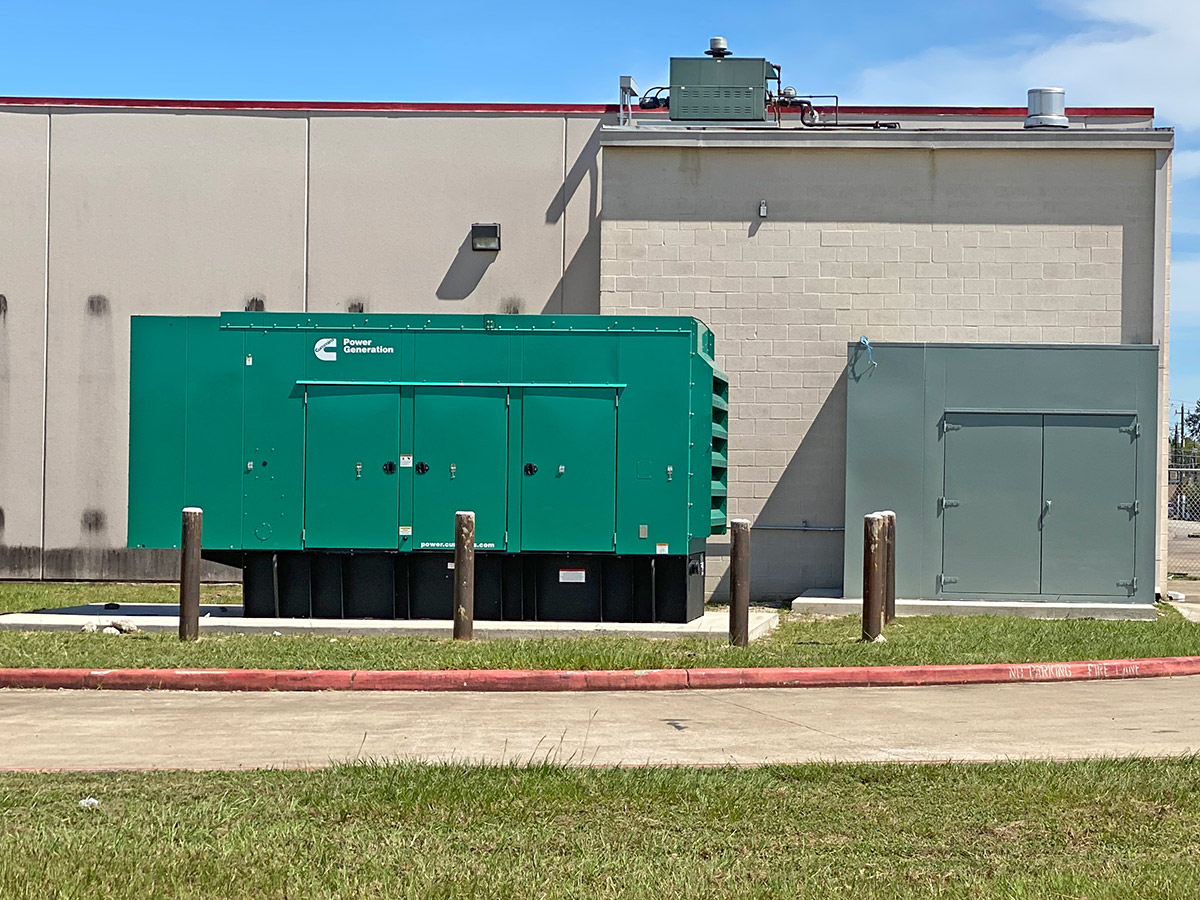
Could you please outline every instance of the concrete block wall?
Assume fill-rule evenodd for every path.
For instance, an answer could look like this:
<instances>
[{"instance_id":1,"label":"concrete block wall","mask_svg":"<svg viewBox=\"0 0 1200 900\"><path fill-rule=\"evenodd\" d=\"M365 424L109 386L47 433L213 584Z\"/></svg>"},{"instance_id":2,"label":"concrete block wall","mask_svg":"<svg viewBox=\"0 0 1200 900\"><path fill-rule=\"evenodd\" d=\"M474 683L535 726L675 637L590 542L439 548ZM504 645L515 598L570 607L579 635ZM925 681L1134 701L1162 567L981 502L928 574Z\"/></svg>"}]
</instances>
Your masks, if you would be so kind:
<instances>
[{"instance_id":1,"label":"concrete block wall","mask_svg":"<svg viewBox=\"0 0 1200 900\"><path fill-rule=\"evenodd\" d=\"M1124 184L1141 184L1141 197L1126 193L1111 207L1092 189L1089 209L1051 208L1068 186L1027 165L1025 177L1049 190L1045 207L1013 215L1012 197L997 193L981 205L977 192L918 176L904 182L905 159L847 159L837 179L841 200L763 178L740 191L737 186L761 174L752 150L702 150L699 162L686 151L606 149L604 209L601 238L601 307L605 314L693 314L714 329L718 361L730 375L730 514L754 522L752 590L757 599L791 599L807 588L840 588L843 550L841 532L773 529L844 525L845 345L865 335L872 341L1087 343L1151 342L1152 321L1153 165L1128 153ZM1021 164L1001 153L954 160L959 169L975 165L984 181L1014 175ZM727 543L711 541L707 588L719 599L727 591ZM647 215L659 196L685 197L695 196L695 210L676 198L670 218ZM871 196L870 173L884 170L896 176L891 192ZM676 154L681 183L672 184L666 154ZM840 206L857 214L853 220L828 215ZM768 198L768 218L757 218L758 201ZM790 168L803 170L805 159L796 151ZM741 202L741 216L728 215L730 204ZM856 173L867 174L867 182L854 186ZM1058 168L1059 160L1028 160ZM861 214L873 204L874 218Z\"/></svg>"}]
</instances>

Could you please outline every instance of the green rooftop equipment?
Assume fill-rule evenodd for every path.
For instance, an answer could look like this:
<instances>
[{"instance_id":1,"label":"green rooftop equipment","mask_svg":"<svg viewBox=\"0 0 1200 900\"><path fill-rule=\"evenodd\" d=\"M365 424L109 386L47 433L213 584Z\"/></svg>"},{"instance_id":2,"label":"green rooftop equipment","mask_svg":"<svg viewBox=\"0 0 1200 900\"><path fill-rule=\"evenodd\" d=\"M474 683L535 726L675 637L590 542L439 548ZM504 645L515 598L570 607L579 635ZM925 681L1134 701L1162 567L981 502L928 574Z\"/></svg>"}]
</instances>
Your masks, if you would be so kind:
<instances>
[{"instance_id":1,"label":"green rooftop equipment","mask_svg":"<svg viewBox=\"0 0 1200 900\"><path fill-rule=\"evenodd\" d=\"M133 317L130 417L129 547L177 548L183 506L204 508L203 554L207 559L243 568L246 616L447 618L451 615L453 523L457 509L476 512L476 614L479 618L605 621L688 621L702 614L705 539L725 531L727 380L713 362L713 333L687 317L495 316L228 313L217 317Z\"/></svg>"},{"instance_id":2,"label":"green rooftop equipment","mask_svg":"<svg viewBox=\"0 0 1200 900\"><path fill-rule=\"evenodd\" d=\"M761 122L773 119L768 107L768 81L779 78L777 68L764 58L732 57L723 38L713 38L707 57L691 58L672 57L670 61L669 116L672 121L732 121Z\"/></svg>"}]
</instances>

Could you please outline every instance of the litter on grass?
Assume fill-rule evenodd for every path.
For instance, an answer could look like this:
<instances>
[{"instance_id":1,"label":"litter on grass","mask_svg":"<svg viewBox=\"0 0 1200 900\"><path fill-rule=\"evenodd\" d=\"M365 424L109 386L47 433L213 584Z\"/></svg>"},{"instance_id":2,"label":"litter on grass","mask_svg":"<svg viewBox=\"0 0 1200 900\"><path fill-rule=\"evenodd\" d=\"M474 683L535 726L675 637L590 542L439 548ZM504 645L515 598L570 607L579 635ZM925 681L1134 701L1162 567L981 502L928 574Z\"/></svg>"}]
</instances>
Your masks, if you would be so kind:
<instances>
[{"instance_id":1,"label":"litter on grass","mask_svg":"<svg viewBox=\"0 0 1200 900\"><path fill-rule=\"evenodd\" d=\"M102 633L110 635L129 634L140 631L137 625L127 620L113 620L99 623L91 622L84 624L81 629L82 633Z\"/></svg>"}]
</instances>

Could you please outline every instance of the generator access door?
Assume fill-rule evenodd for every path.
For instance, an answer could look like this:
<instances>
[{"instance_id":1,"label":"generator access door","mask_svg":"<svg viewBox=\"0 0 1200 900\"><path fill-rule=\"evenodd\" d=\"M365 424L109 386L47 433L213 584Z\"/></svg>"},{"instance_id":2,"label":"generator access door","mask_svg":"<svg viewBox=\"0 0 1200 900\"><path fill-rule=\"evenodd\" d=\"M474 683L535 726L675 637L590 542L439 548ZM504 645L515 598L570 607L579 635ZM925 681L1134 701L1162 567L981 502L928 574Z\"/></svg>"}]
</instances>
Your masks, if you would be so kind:
<instances>
[{"instance_id":1,"label":"generator access door","mask_svg":"<svg viewBox=\"0 0 1200 900\"><path fill-rule=\"evenodd\" d=\"M522 434L521 483L522 549L528 551L614 551L617 397L614 389L569 388L525 389L522 406Z\"/></svg>"},{"instance_id":2,"label":"generator access door","mask_svg":"<svg viewBox=\"0 0 1200 900\"><path fill-rule=\"evenodd\" d=\"M399 486L399 392L397 388L347 385L311 385L307 387L306 418L305 499L304 543L307 548L340 549L396 549L398 545Z\"/></svg>"},{"instance_id":3,"label":"generator access door","mask_svg":"<svg viewBox=\"0 0 1200 900\"><path fill-rule=\"evenodd\" d=\"M413 450L413 478L413 548L418 549L453 549L455 511L475 511L475 539L477 549L504 549L507 529L508 427L508 397L507 388L476 387L416 387L414 391Z\"/></svg>"},{"instance_id":4,"label":"generator access door","mask_svg":"<svg viewBox=\"0 0 1200 900\"><path fill-rule=\"evenodd\" d=\"M997 413L963 414L947 413L944 420L944 495L937 501L943 529L943 566L940 591L954 595L993 594L1036 594L1040 592L1043 428L1042 415Z\"/></svg>"},{"instance_id":5,"label":"generator access door","mask_svg":"<svg viewBox=\"0 0 1200 900\"><path fill-rule=\"evenodd\" d=\"M1138 431L1136 417L1129 415L1045 415L1042 530L1042 594L1128 597L1134 593L1136 515L1140 514L1136 485Z\"/></svg>"}]
</instances>

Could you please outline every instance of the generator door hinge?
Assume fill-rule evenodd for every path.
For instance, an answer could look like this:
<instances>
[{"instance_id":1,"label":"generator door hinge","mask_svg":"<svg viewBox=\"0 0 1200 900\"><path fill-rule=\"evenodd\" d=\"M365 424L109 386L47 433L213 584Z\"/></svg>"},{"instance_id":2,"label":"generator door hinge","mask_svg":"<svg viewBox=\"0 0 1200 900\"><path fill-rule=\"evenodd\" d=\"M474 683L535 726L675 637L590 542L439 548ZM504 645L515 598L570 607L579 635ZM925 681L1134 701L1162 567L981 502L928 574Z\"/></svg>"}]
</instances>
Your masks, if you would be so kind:
<instances>
[{"instance_id":1,"label":"generator door hinge","mask_svg":"<svg viewBox=\"0 0 1200 900\"><path fill-rule=\"evenodd\" d=\"M943 418L942 423L942 431L944 435L952 431L957 431L962 429L962 425L958 423L952 423Z\"/></svg>"},{"instance_id":2,"label":"generator door hinge","mask_svg":"<svg viewBox=\"0 0 1200 900\"><path fill-rule=\"evenodd\" d=\"M942 496L938 498L938 512L944 512L947 508L957 507L960 505L959 501Z\"/></svg>"},{"instance_id":3,"label":"generator door hinge","mask_svg":"<svg viewBox=\"0 0 1200 900\"><path fill-rule=\"evenodd\" d=\"M617 534L615 531L613 534L613 545L614 549L616 548L617 544Z\"/></svg>"},{"instance_id":4,"label":"generator door hinge","mask_svg":"<svg viewBox=\"0 0 1200 900\"><path fill-rule=\"evenodd\" d=\"M1130 595L1135 594L1137 590L1138 580L1136 575L1129 580L1116 582L1116 586L1128 588L1127 589Z\"/></svg>"},{"instance_id":5,"label":"generator door hinge","mask_svg":"<svg viewBox=\"0 0 1200 900\"><path fill-rule=\"evenodd\" d=\"M1140 423L1136 422L1130 425L1121 427L1117 430L1122 433L1128 433L1135 439L1140 437L1141 433Z\"/></svg>"},{"instance_id":6,"label":"generator door hinge","mask_svg":"<svg viewBox=\"0 0 1200 900\"><path fill-rule=\"evenodd\" d=\"M506 401L506 409L510 408L510 402L511 398L510 395L506 393L505 399Z\"/></svg>"},{"instance_id":7,"label":"generator door hinge","mask_svg":"<svg viewBox=\"0 0 1200 900\"><path fill-rule=\"evenodd\" d=\"M506 530L504 533L503 539L505 547L507 547L508 539L508 533Z\"/></svg>"},{"instance_id":8,"label":"generator door hinge","mask_svg":"<svg viewBox=\"0 0 1200 900\"><path fill-rule=\"evenodd\" d=\"M948 576L943 573L939 573L937 577L938 589L939 592L943 591L948 584L954 584L958 582L958 578L953 576Z\"/></svg>"},{"instance_id":9,"label":"generator door hinge","mask_svg":"<svg viewBox=\"0 0 1200 900\"><path fill-rule=\"evenodd\" d=\"M1140 513L1140 501L1135 500L1128 503L1122 503L1117 505L1117 509L1127 511L1132 515L1136 515Z\"/></svg>"},{"instance_id":10,"label":"generator door hinge","mask_svg":"<svg viewBox=\"0 0 1200 900\"><path fill-rule=\"evenodd\" d=\"M306 530L302 528L302 543L304 542L306 535Z\"/></svg>"}]
</instances>

